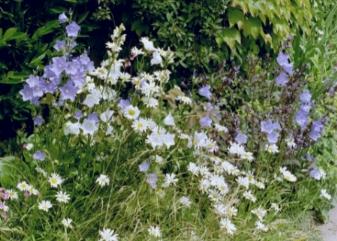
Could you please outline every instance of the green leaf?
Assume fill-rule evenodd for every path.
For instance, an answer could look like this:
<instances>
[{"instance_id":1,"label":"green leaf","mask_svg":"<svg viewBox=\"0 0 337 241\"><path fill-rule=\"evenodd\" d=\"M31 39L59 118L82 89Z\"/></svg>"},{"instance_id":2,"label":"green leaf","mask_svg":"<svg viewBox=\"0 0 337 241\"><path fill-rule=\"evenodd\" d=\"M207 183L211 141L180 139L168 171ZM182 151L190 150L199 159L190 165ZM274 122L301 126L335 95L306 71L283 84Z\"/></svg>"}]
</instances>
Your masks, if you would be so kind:
<instances>
[{"instance_id":1,"label":"green leaf","mask_svg":"<svg viewBox=\"0 0 337 241\"><path fill-rule=\"evenodd\" d=\"M241 29L243 22L245 18L245 17L242 11L236 8L230 8L228 11L228 19L230 26L231 27L233 27L236 23L240 29Z\"/></svg>"},{"instance_id":2,"label":"green leaf","mask_svg":"<svg viewBox=\"0 0 337 241\"><path fill-rule=\"evenodd\" d=\"M31 39L35 41L42 37L52 32L60 26L58 21L57 20L54 20L47 22L45 25L37 29L34 33Z\"/></svg>"},{"instance_id":3,"label":"green leaf","mask_svg":"<svg viewBox=\"0 0 337 241\"><path fill-rule=\"evenodd\" d=\"M260 34L262 35L263 33L262 24L260 20L256 18L249 18L245 20L243 26L244 33L245 35L249 35L253 37L255 40Z\"/></svg>"},{"instance_id":4,"label":"green leaf","mask_svg":"<svg viewBox=\"0 0 337 241\"><path fill-rule=\"evenodd\" d=\"M4 41L8 41L12 39L12 38L15 34L17 32L17 28L13 27L8 29L7 28L6 32L5 32L3 37Z\"/></svg>"},{"instance_id":5,"label":"green leaf","mask_svg":"<svg viewBox=\"0 0 337 241\"><path fill-rule=\"evenodd\" d=\"M80 16L77 22L79 24L80 24L88 17L89 13L88 11L86 12Z\"/></svg>"},{"instance_id":6,"label":"green leaf","mask_svg":"<svg viewBox=\"0 0 337 241\"><path fill-rule=\"evenodd\" d=\"M14 161L15 159L15 157L13 156L4 156L6 157L1 157L0 160L0 176L1 178L4 174L4 166L10 162Z\"/></svg>"},{"instance_id":7,"label":"green leaf","mask_svg":"<svg viewBox=\"0 0 337 241\"><path fill-rule=\"evenodd\" d=\"M32 65L36 66L40 64L44 58L46 56L47 52L43 52L42 54L34 58L30 61L30 65Z\"/></svg>"},{"instance_id":8,"label":"green leaf","mask_svg":"<svg viewBox=\"0 0 337 241\"><path fill-rule=\"evenodd\" d=\"M144 33L147 33L149 29L148 30L148 26L144 25L141 21L135 21L132 23L131 30L133 31L139 36L140 36Z\"/></svg>"},{"instance_id":9,"label":"green leaf","mask_svg":"<svg viewBox=\"0 0 337 241\"><path fill-rule=\"evenodd\" d=\"M219 39L217 40L217 38L221 38L221 41L219 42L223 42L227 44L233 52L235 50L235 46L238 42L239 45L241 42L241 37L240 33L237 29L233 28L228 28L221 31L220 36L217 37L216 40L219 41Z\"/></svg>"},{"instance_id":10,"label":"green leaf","mask_svg":"<svg viewBox=\"0 0 337 241\"><path fill-rule=\"evenodd\" d=\"M0 83L3 84L18 84L23 82L27 76L27 73L21 72L22 73L17 73L13 71L9 71L5 76L4 74L1 80L0 78Z\"/></svg>"}]
</instances>

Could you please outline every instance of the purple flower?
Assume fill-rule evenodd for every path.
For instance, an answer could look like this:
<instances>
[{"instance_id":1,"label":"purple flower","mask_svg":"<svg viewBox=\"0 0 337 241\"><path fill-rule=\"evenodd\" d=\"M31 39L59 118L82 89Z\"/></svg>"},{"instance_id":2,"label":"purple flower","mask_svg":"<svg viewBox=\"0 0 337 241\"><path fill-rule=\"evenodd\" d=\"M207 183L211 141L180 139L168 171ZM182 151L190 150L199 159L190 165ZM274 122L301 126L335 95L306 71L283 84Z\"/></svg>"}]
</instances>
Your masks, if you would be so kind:
<instances>
[{"instance_id":1,"label":"purple flower","mask_svg":"<svg viewBox=\"0 0 337 241\"><path fill-rule=\"evenodd\" d=\"M75 112L75 115L74 115L77 120L80 120L83 115L82 111L79 110Z\"/></svg>"},{"instance_id":2,"label":"purple flower","mask_svg":"<svg viewBox=\"0 0 337 241\"><path fill-rule=\"evenodd\" d=\"M73 21L74 22L72 22L68 25L66 27L67 36L70 37L77 37L79 30L80 32L80 27L77 23Z\"/></svg>"},{"instance_id":3,"label":"purple flower","mask_svg":"<svg viewBox=\"0 0 337 241\"><path fill-rule=\"evenodd\" d=\"M39 116L34 117L33 121L35 126L41 126L44 122L44 120L41 115L37 115Z\"/></svg>"},{"instance_id":4,"label":"purple flower","mask_svg":"<svg viewBox=\"0 0 337 241\"><path fill-rule=\"evenodd\" d=\"M312 106L310 105L312 104L303 104L300 106L300 110L307 113L308 115L310 111Z\"/></svg>"},{"instance_id":5,"label":"purple flower","mask_svg":"<svg viewBox=\"0 0 337 241\"><path fill-rule=\"evenodd\" d=\"M322 173L320 169L316 167L315 167L311 169L309 173L310 177L314 178L316 180L320 180L324 177L324 173Z\"/></svg>"},{"instance_id":6,"label":"purple flower","mask_svg":"<svg viewBox=\"0 0 337 241\"><path fill-rule=\"evenodd\" d=\"M127 99L120 99L119 103L118 104L119 108L123 110L124 109L128 106L130 105L130 101Z\"/></svg>"},{"instance_id":7,"label":"purple flower","mask_svg":"<svg viewBox=\"0 0 337 241\"><path fill-rule=\"evenodd\" d=\"M6 200L10 199L10 195L6 190L6 189L0 187L0 201L2 200L6 201Z\"/></svg>"},{"instance_id":8,"label":"purple flower","mask_svg":"<svg viewBox=\"0 0 337 241\"><path fill-rule=\"evenodd\" d=\"M26 101L32 101L34 98L33 90L30 86L29 88L29 85L24 85L23 90L22 88L19 92L22 97L23 100Z\"/></svg>"},{"instance_id":9,"label":"purple flower","mask_svg":"<svg viewBox=\"0 0 337 241\"><path fill-rule=\"evenodd\" d=\"M281 130L280 124L278 122L274 122L270 119L269 119L265 121L262 121L261 124L261 132L263 132L267 134L269 134L275 131L280 130Z\"/></svg>"},{"instance_id":10,"label":"purple flower","mask_svg":"<svg viewBox=\"0 0 337 241\"><path fill-rule=\"evenodd\" d=\"M273 144L277 143L279 136L279 132L281 129L281 127L279 123L278 122L274 122L270 119L261 122L261 132L266 133L267 135L268 142L271 144Z\"/></svg>"},{"instance_id":11,"label":"purple flower","mask_svg":"<svg viewBox=\"0 0 337 241\"><path fill-rule=\"evenodd\" d=\"M89 118L84 119L83 122L80 127L85 135L94 135L94 133L98 130L99 126L99 122L95 120L88 117Z\"/></svg>"},{"instance_id":12,"label":"purple flower","mask_svg":"<svg viewBox=\"0 0 337 241\"><path fill-rule=\"evenodd\" d=\"M65 41L61 40L56 40L55 44L53 45L55 46L53 46L56 51L60 51L65 49Z\"/></svg>"},{"instance_id":13,"label":"purple flower","mask_svg":"<svg viewBox=\"0 0 337 241\"><path fill-rule=\"evenodd\" d=\"M156 189L157 185L157 183L158 177L156 173L151 173L147 175L147 177L146 182L150 185L152 189Z\"/></svg>"},{"instance_id":14,"label":"purple flower","mask_svg":"<svg viewBox=\"0 0 337 241\"><path fill-rule=\"evenodd\" d=\"M323 131L324 127L323 121L321 120L317 120L312 123L311 132L310 130L309 136L313 141L317 141L320 137Z\"/></svg>"},{"instance_id":15,"label":"purple flower","mask_svg":"<svg viewBox=\"0 0 337 241\"><path fill-rule=\"evenodd\" d=\"M199 95L200 95L208 99L209 101L211 98L212 94L210 90L210 86L208 85L206 85L200 88L199 89L198 91Z\"/></svg>"},{"instance_id":16,"label":"purple flower","mask_svg":"<svg viewBox=\"0 0 337 241\"><path fill-rule=\"evenodd\" d=\"M64 12L60 14L58 18L58 19L61 24L67 22L68 21L68 17L66 16Z\"/></svg>"},{"instance_id":17,"label":"purple flower","mask_svg":"<svg viewBox=\"0 0 337 241\"><path fill-rule=\"evenodd\" d=\"M212 124L212 119L207 115L203 117L199 120L199 122L202 128L203 126L203 128L210 127Z\"/></svg>"},{"instance_id":18,"label":"purple flower","mask_svg":"<svg viewBox=\"0 0 337 241\"><path fill-rule=\"evenodd\" d=\"M77 89L74 84L70 79L65 85L60 88L61 95L61 99L64 100L69 100L74 101L76 97L78 89Z\"/></svg>"},{"instance_id":19,"label":"purple flower","mask_svg":"<svg viewBox=\"0 0 337 241\"><path fill-rule=\"evenodd\" d=\"M300 98L300 102L303 104L310 104L311 102L312 95L311 94L309 90L305 90L301 93Z\"/></svg>"},{"instance_id":20,"label":"purple flower","mask_svg":"<svg viewBox=\"0 0 337 241\"><path fill-rule=\"evenodd\" d=\"M25 87L19 92L21 95L23 100L25 101L29 101L33 102L38 99L44 95L44 84L43 80L39 77L31 75L30 75L28 79L25 82L27 83L23 86Z\"/></svg>"},{"instance_id":21,"label":"purple flower","mask_svg":"<svg viewBox=\"0 0 337 241\"><path fill-rule=\"evenodd\" d=\"M7 208L4 203L0 201L0 210L6 212L3 210L7 210Z\"/></svg>"},{"instance_id":22,"label":"purple flower","mask_svg":"<svg viewBox=\"0 0 337 241\"><path fill-rule=\"evenodd\" d=\"M308 119L309 113L300 109L296 114L295 119L296 123L303 129L307 126L308 122Z\"/></svg>"},{"instance_id":23,"label":"purple flower","mask_svg":"<svg viewBox=\"0 0 337 241\"><path fill-rule=\"evenodd\" d=\"M96 112L92 112L94 113L89 114L87 118L88 120L93 121L97 123L99 122L99 118L97 113Z\"/></svg>"},{"instance_id":24,"label":"purple flower","mask_svg":"<svg viewBox=\"0 0 337 241\"><path fill-rule=\"evenodd\" d=\"M281 51L278 56L277 58L277 62L283 69L288 75L292 75L293 71L293 67L289 60L289 56L285 53L284 53Z\"/></svg>"},{"instance_id":25,"label":"purple flower","mask_svg":"<svg viewBox=\"0 0 337 241\"><path fill-rule=\"evenodd\" d=\"M272 132L267 134L267 138L269 143L272 144L276 144L278 140L279 136L279 132L274 131Z\"/></svg>"},{"instance_id":26,"label":"purple flower","mask_svg":"<svg viewBox=\"0 0 337 241\"><path fill-rule=\"evenodd\" d=\"M245 144L247 143L247 139L248 139L247 135L244 134L239 131L236 136L235 138L235 142L239 144Z\"/></svg>"},{"instance_id":27,"label":"purple flower","mask_svg":"<svg viewBox=\"0 0 337 241\"><path fill-rule=\"evenodd\" d=\"M66 70L68 66L67 63L66 57L62 56L64 57L56 57L52 58L52 63L49 68L56 76L60 76L61 73Z\"/></svg>"},{"instance_id":28,"label":"purple flower","mask_svg":"<svg viewBox=\"0 0 337 241\"><path fill-rule=\"evenodd\" d=\"M289 78L286 72L282 72L277 76L276 80L276 84L279 86L286 86L287 82L288 84Z\"/></svg>"},{"instance_id":29,"label":"purple flower","mask_svg":"<svg viewBox=\"0 0 337 241\"><path fill-rule=\"evenodd\" d=\"M141 172L145 172L149 169L150 165L150 163L145 161L146 162L142 162L138 167L139 167L139 171Z\"/></svg>"},{"instance_id":30,"label":"purple flower","mask_svg":"<svg viewBox=\"0 0 337 241\"><path fill-rule=\"evenodd\" d=\"M42 151L36 151L33 155L34 160L44 161L46 156L46 154Z\"/></svg>"}]
</instances>

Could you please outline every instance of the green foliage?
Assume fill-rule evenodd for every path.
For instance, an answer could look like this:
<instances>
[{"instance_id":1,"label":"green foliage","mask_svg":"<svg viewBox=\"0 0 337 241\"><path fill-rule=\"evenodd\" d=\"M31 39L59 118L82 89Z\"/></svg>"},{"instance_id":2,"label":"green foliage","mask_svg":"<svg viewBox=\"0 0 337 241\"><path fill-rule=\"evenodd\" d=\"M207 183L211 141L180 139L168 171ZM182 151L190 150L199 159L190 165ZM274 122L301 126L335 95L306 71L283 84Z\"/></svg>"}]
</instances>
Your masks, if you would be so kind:
<instances>
[{"instance_id":1,"label":"green foliage","mask_svg":"<svg viewBox=\"0 0 337 241\"><path fill-rule=\"evenodd\" d=\"M36 0L14 1L5 0L1 1L0 16L0 104L0 140L15 137L15 131L24 127L29 133L32 129L31 118L31 106L24 103L18 93L21 88L21 83L33 72L39 72L50 58L55 55L53 48L55 41L63 32L57 19L58 14L64 12L68 12L71 8L73 12L73 18L79 22L84 22L87 18L89 13L88 8L88 1L34 1ZM89 31L92 31L93 28L89 23L82 28L83 37ZM85 40L80 43L80 48L84 42L88 40L87 38L81 38Z\"/></svg>"},{"instance_id":2,"label":"green foliage","mask_svg":"<svg viewBox=\"0 0 337 241\"><path fill-rule=\"evenodd\" d=\"M146 30L153 27L156 32L149 33L158 36L159 42L168 46L172 46L177 53L182 66L207 72L213 71L221 66L222 61L236 57L240 59L250 53L261 54L268 52L276 52L284 41L291 35L310 32L310 22L312 14L310 1L292 1L288 0L258 1L254 0L244 1L239 0L205 1L169 1L155 2L151 0L137 0L133 6L136 10L136 19L132 26L137 26L136 32L143 32L147 34Z\"/></svg>"}]
</instances>

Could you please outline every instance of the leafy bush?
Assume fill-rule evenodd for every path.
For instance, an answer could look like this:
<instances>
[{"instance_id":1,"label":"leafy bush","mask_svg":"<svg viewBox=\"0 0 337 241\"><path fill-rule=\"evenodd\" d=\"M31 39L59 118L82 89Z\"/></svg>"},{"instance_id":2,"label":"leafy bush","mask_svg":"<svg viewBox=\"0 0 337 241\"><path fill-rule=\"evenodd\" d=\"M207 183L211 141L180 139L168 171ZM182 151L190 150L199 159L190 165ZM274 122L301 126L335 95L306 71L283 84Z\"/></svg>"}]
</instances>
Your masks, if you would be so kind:
<instances>
[{"instance_id":1,"label":"leafy bush","mask_svg":"<svg viewBox=\"0 0 337 241\"><path fill-rule=\"evenodd\" d=\"M189 87L191 76L196 73L211 73L222 69L228 63L232 62L234 56L236 60L250 53L260 54L264 56L268 53L277 52L281 44L289 35L309 31L311 15L311 7L309 1L282 1L278 0L268 1L246 1L224 0L218 1L208 0L184 1L163 1L139 0L135 1L125 0L110 0L100 1L98 6L96 2L87 0L49 1L7 1L2 2L2 13L0 17L0 53L3 58L0 63L0 83L20 83L32 70L39 71L42 67L52 56L52 50L56 37L62 35L58 21L52 20L58 14L72 10L72 18L82 24L81 38L79 40L83 47L92 49L90 55L95 62L101 61L104 52L101 47L106 40L109 32L115 26L122 22L126 24L130 37L125 45L130 46L135 45L133 35L147 35L157 40L160 45L174 49L176 56L174 81L178 83L186 83ZM12 93L11 102L15 104L13 109L21 109L15 90L19 87L12 87L8 93ZM22 125L19 121L11 122L12 130ZM101 37L94 39L86 38L90 34ZM19 118L24 120L24 115ZM24 110L30 110L28 106Z\"/></svg>"},{"instance_id":2,"label":"leafy bush","mask_svg":"<svg viewBox=\"0 0 337 241\"><path fill-rule=\"evenodd\" d=\"M230 60L233 56L242 57L250 53L262 54L266 52L277 52L283 42L292 34L297 34L301 31L308 33L310 29L311 9L310 1L292 1L288 0L258 1L254 0L248 1L232 0L210 1L169 1L155 2L151 0L137 0L134 6L136 13L135 19L132 23L133 30L152 34L161 43L174 49L181 64L189 69L196 69L200 71L212 72L222 66L223 60ZM152 27L155 31L151 32Z\"/></svg>"},{"instance_id":3,"label":"leafy bush","mask_svg":"<svg viewBox=\"0 0 337 241\"><path fill-rule=\"evenodd\" d=\"M291 213L296 217L300 213L314 209L324 209L330 205L331 194L335 192L336 170L326 163L326 153L316 157L323 160L317 162L308 154L317 153L321 146L332 145L325 140L323 130L327 123L324 117L325 112L315 106L316 102L305 83L302 72L294 69L287 54L281 50L277 58L278 67L261 62L255 58L249 58L245 76L240 75L238 69L207 80L196 78L194 82L197 86L186 93L169 81L171 73L167 68L175 59L171 51L158 48L147 38L141 38L142 47L133 47L130 52L121 50L125 39L123 26L116 28L107 45L107 57L96 69L86 53L78 55L71 51L73 42L78 33L78 25L66 22L67 41L62 50L63 56L53 58L41 75L31 75L20 92L23 99L50 106L49 122L44 122L40 115L34 120L37 127L32 135L21 140L25 150L21 159L3 161L1 181L1 210L0 232L5 239L78 240L160 240L279 240L296 237L297 233L280 232L284 227L283 219Z\"/></svg>"},{"instance_id":4,"label":"leafy bush","mask_svg":"<svg viewBox=\"0 0 337 241\"><path fill-rule=\"evenodd\" d=\"M71 8L73 12L73 17L77 19L81 22L87 20L89 4L85 1L33 1L29 0L21 1L11 1L5 0L1 2L0 25L0 100L0 140L4 140L14 137L17 130L24 128L28 132L32 130L32 107L23 103L17 92L22 88L21 84L32 71L39 72L50 58L55 55L53 47L57 38L61 36L63 31L55 17L62 12L66 12ZM83 36L93 29L93 22L86 22L82 29ZM84 43L88 46L88 39L83 37L80 45Z\"/></svg>"}]
</instances>

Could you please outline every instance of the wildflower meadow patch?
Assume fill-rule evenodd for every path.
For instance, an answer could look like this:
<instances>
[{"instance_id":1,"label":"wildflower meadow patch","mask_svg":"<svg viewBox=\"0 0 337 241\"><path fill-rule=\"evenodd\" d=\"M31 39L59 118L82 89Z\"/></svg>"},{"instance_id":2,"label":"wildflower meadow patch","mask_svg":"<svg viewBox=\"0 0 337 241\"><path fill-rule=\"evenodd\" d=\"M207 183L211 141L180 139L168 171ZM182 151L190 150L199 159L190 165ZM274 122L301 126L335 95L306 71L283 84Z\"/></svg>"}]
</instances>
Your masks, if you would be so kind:
<instances>
[{"instance_id":1,"label":"wildflower meadow patch","mask_svg":"<svg viewBox=\"0 0 337 241\"><path fill-rule=\"evenodd\" d=\"M280 50L273 64L255 62L254 58L246 59L252 63L244 75L235 69L222 74L221 82L201 78L194 81L191 88L186 89L171 81L176 58L174 50L157 47L154 41L143 36L135 47L124 47L126 37L124 24L116 27L106 45L106 58L97 65L90 57L90 49L82 52L77 49L76 40L82 28L63 12L57 21L64 27L64 38L55 42L55 55L42 71L30 74L19 93L23 101L35 106L34 129L33 134L20 136L21 147L19 156L1 160L0 173L0 240L72 240L128 241L237 240L287 240L286 238L301 238L293 229L290 216L297 217L304 213L329 209L335 191L336 165L326 160L321 147L330 145L333 121L323 109L319 100L304 76L305 72L294 66L288 47Z\"/></svg>"}]
</instances>

